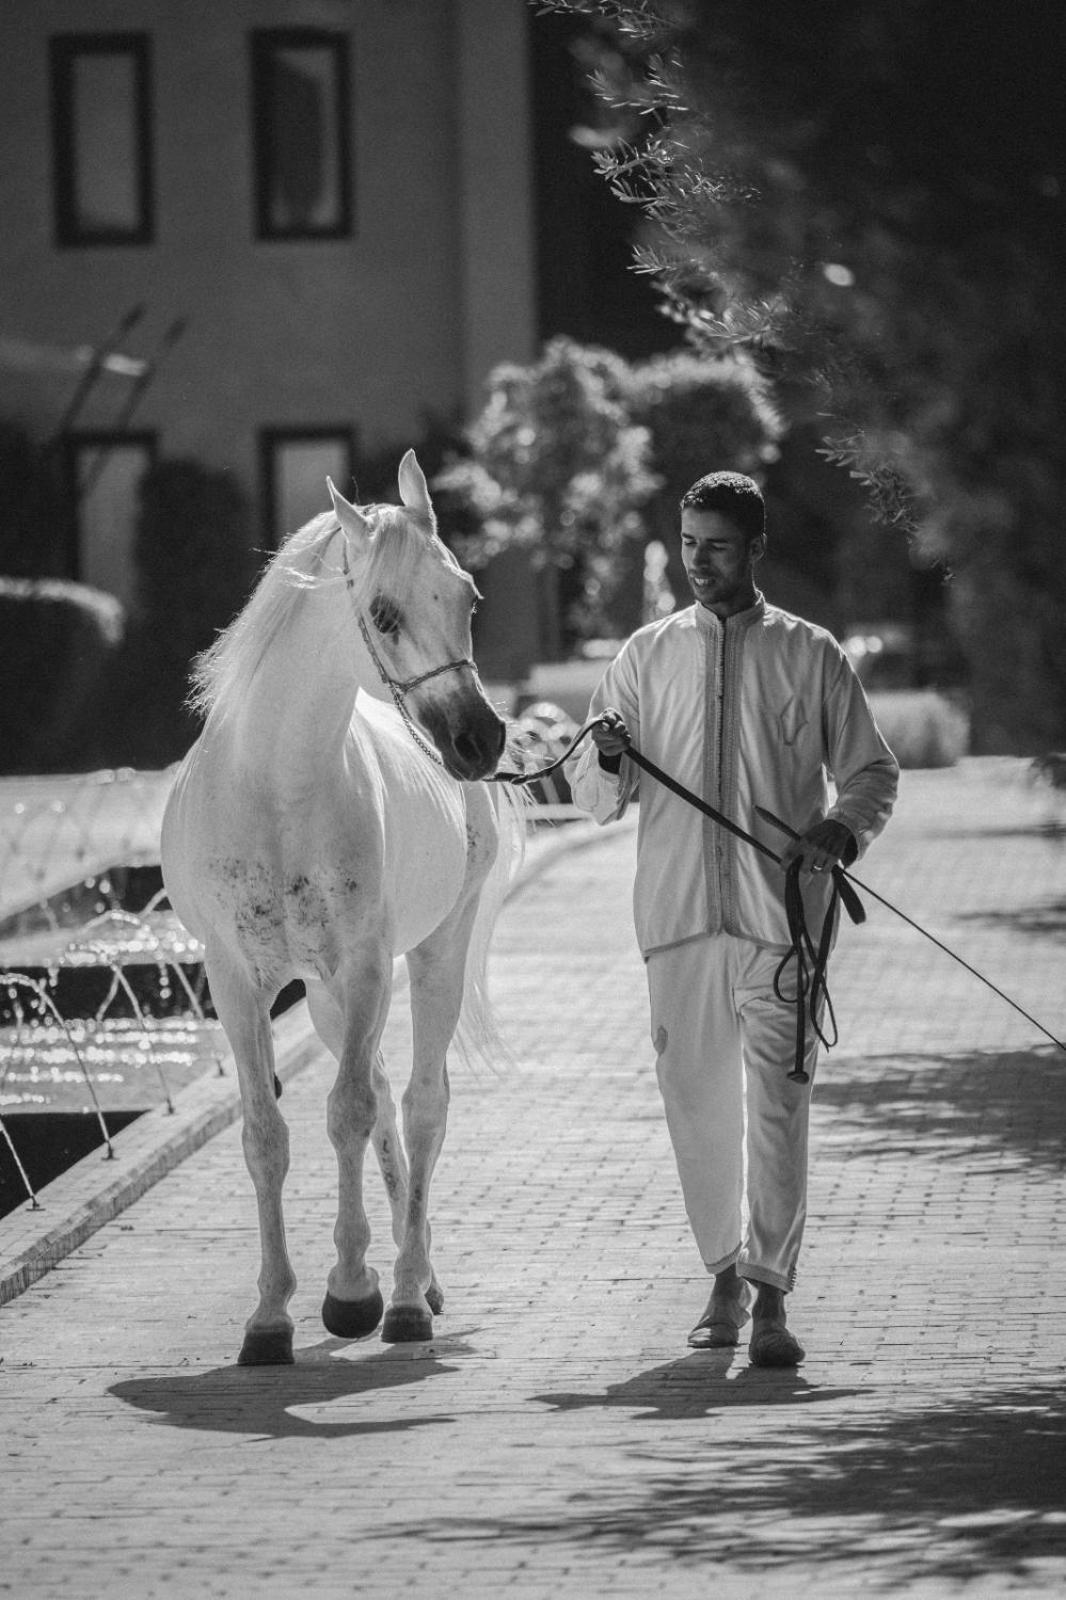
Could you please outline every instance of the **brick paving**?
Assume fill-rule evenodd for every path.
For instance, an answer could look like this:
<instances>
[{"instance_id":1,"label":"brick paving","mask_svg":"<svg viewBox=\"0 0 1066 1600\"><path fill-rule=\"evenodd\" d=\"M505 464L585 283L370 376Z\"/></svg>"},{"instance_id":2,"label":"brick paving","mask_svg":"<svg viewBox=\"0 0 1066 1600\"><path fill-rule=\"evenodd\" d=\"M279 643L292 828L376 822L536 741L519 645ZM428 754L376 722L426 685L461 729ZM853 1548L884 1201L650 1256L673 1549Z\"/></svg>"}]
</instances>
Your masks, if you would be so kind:
<instances>
[{"instance_id":1,"label":"brick paving","mask_svg":"<svg viewBox=\"0 0 1066 1600\"><path fill-rule=\"evenodd\" d=\"M218 1133L0 1312L0 1402L7 1463L0 1520L0 1593L45 1597L430 1596L669 1596L1060 1593L1066 1583L1066 1429L1063 1408L1066 1058L971 977L883 910L843 936L833 976L842 1039L818 1073L809 1236L790 1315L810 1354L798 1373L759 1372L738 1352L687 1353L683 1339L707 1292L684 1219L654 1083L643 978L628 916L633 830L623 827L546 863L505 908L494 951L494 993L516 1060L497 1074L454 1070L451 1119L433 1203L435 1258L448 1303L431 1346L344 1345L324 1334L317 1312L330 1259L335 1182L322 1107L330 1073L318 1054L288 1082L284 1102L294 1141L286 1207L296 1270L297 1366L266 1371L233 1366L257 1265L254 1208L235 1125ZM989 761L905 777L898 818L858 873L957 948L1062 1037L1066 1024L1062 961L1066 926L1066 818L1050 791L1029 785L1022 763ZM370 1170L376 1263L387 1273L392 1256L383 1191ZM386 1040L398 1083L407 1027L399 1007Z\"/></svg>"}]
</instances>

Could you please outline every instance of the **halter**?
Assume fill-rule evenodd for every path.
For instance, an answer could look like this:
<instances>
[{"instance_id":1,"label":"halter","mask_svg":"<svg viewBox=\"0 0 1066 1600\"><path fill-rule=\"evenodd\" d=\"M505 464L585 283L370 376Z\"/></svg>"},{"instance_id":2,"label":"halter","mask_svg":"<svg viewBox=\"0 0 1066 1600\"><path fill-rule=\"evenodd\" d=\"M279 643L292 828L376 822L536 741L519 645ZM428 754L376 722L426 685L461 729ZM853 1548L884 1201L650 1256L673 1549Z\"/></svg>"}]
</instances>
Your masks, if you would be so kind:
<instances>
[{"instance_id":1,"label":"halter","mask_svg":"<svg viewBox=\"0 0 1066 1600\"><path fill-rule=\"evenodd\" d=\"M433 668L412 678L404 680L397 679L388 674L378 654L362 614L357 612L357 618L362 635L383 682L394 692L394 696L404 696L420 685L447 672L468 668L477 675L476 664L472 658L460 658Z\"/></svg>"},{"instance_id":2,"label":"halter","mask_svg":"<svg viewBox=\"0 0 1066 1600\"><path fill-rule=\"evenodd\" d=\"M422 736L407 706L405 697L417 687L447 672L469 668L477 681L478 674L476 665L472 658L467 657L448 662L406 680L401 680L389 674L379 654L362 613L356 605L354 594L354 580L351 574L346 543L345 542L343 568L347 590L352 601L361 635L382 682L388 689L396 707L415 744L438 765L444 766L440 753Z\"/></svg>"}]
</instances>

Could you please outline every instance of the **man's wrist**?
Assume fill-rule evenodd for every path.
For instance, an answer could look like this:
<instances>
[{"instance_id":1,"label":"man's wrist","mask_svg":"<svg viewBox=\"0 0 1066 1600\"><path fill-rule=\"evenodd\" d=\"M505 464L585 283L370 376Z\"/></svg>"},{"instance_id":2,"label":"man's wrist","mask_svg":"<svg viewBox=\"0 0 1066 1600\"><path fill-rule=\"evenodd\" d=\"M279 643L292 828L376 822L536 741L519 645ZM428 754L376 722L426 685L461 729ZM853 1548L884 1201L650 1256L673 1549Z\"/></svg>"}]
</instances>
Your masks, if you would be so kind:
<instances>
[{"instance_id":1,"label":"man's wrist","mask_svg":"<svg viewBox=\"0 0 1066 1600\"><path fill-rule=\"evenodd\" d=\"M843 866L848 867L857 859L859 851L858 841L854 832L848 824L837 821L836 825L846 837L840 852L840 859Z\"/></svg>"},{"instance_id":2,"label":"man's wrist","mask_svg":"<svg viewBox=\"0 0 1066 1600\"><path fill-rule=\"evenodd\" d=\"M601 769L612 775L618 775L620 771L622 752L614 756L607 756L601 749L598 753L598 761Z\"/></svg>"}]
</instances>

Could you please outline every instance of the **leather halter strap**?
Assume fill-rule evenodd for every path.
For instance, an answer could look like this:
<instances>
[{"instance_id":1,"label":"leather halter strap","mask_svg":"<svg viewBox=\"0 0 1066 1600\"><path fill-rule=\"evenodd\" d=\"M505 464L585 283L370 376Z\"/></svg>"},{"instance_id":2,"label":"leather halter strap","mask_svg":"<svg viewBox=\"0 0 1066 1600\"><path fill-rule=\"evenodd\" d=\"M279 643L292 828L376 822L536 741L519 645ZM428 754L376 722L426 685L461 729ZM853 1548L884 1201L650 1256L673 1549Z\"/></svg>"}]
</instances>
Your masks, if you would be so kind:
<instances>
[{"instance_id":1,"label":"leather halter strap","mask_svg":"<svg viewBox=\"0 0 1066 1600\"><path fill-rule=\"evenodd\" d=\"M393 677L387 672L374 644L369 630L361 613L358 613L358 620L361 633L382 680L390 689L402 696L407 694L422 684L450 671L456 671L468 667L477 677L477 668L473 658L467 657L444 663L410 679L402 680Z\"/></svg>"},{"instance_id":2,"label":"leather halter strap","mask_svg":"<svg viewBox=\"0 0 1066 1600\"><path fill-rule=\"evenodd\" d=\"M459 658L428 670L409 679L403 680L394 677L388 673L374 643L361 610L356 607L356 615L361 634L382 681L393 693L394 697L406 695L422 684L450 671L469 668L477 678L477 666L471 657ZM349 563L346 543L343 558L343 570L347 589L354 605L354 582Z\"/></svg>"},{"instance_id":3,"label":"leather halter strap","mask_svg":"<svg viewBox=\"0 0 1066 1600\"><path fill-rule=\"evenodd\" d=\"M477 665L468 657L445 663L407 680L398 679L389 674L376 647L364 617L355 600L354 585L345 542L343 561L343 569L347 591L351 599L362 638L382 682L388 689L395 705L414 743L437 765L444 766L441 755L423 735L416 724L406 703L406 695L422 684L450 671L469 668L478 681Z\"/></svg>"}]
</instances>

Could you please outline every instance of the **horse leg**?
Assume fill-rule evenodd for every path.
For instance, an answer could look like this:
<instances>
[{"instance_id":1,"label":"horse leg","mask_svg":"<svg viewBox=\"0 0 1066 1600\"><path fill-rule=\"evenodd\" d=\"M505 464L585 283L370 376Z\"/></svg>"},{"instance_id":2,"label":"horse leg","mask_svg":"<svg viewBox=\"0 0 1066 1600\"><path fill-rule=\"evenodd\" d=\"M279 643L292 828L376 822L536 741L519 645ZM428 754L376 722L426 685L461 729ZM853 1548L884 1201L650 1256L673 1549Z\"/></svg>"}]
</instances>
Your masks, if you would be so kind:
<instances>
[{"instance_id":1,"label":"horse leg","mask_svg":"<svg viewBox=\"0 0 1066 1600\"><path fill-rule=\"evenodd\" d=\"M413 1074L403 1097L404 1134L410 1171L404 1233L396 1261L393 1296L381 1335L389 1343L431 1339L434 1309L431 1298L435 1279L430 1259L429 1193L432 1176L445 1136L449 1093L445 1054L455 1031L461 1007L466 951L476 906L476 896L408 956L414 1036Z\"/></svg>"},{"instance_id":2,"label":"horse leg","mask_svg":"<svg viewBox=\"0 0 1066 1600\"><path fill-rule=\"evenodd\" d=\"M391 960L385 952L346 972L336 985L345 996L344 1029L337 1076L328 1100L327 1128L337 1156L339 1181L337 1222L334 1233L338 1261L330 1273L321 1314L328 1332L345 1339L364 1337L377 1328L384 1306L376 1271L365 1263L370 1233L363 1197L363 1174L366 1148L376 1125L379 1106L374 1070L391 994Z\"/></svg>"},{"instance_id":3,"label":"horse leg","mask_svg":"<svg viewBox=\"0 0 1066 1600\"><path fill-rule=\"evenodd\" d=\"M403 1144L398 1131L396 1109L383 1058L380 1051L375 1061L374 1082L378 1097L378 1115L372 1138L391 1208L393 1238L397 1247L402 1248L406 1234L409 1188L409 1173ZM435 1316L443 1310L444 1297L438 1281L431 1268L431 1279L425 1295L431 1311Z\"/></svg>"},{"instance_id":4,"label":"horse leg","mask_svg":"<svg viewBox=\"0 0 1066 1600\"><path fill-rule=\"evenodd\" d=\"M408 1176L405 1154L397 1126L396 1110L382 1052L378 1051L374 1059L373 1082L377 1098L377 1115L371 1137L389 1201L394 1242L398 1248L402 1245L406 1223ZM308 980L306 987L309 1010L317 1033L334 1057L339 1060L343 1042L344 1020L341 1007L321 982ZM435 1315L443 1309L443 1295L435 1276L427 1292L427 1300Z\"/></svg>"},{"instance_id":5,"label":"horse leg","mask_svg":"<svg viewBox=\"0 0 1066 1600\"><path fill-rule=\"evenodd\" d=\"M225 958L206 953L205 966L212 1000L234 1054L240 1086L243 1115L242 1144L257 1201L261 1251L258 1306L246 1323L244 1340L237 1360L240 1365L292 1364L293 1360L293 1323L286 1309L297 1284L287 1250L281 1193L289 1166L289 1134L275 1094L274 1055L268 1004L246 974Z\"/></svg>"}]
</instances>

